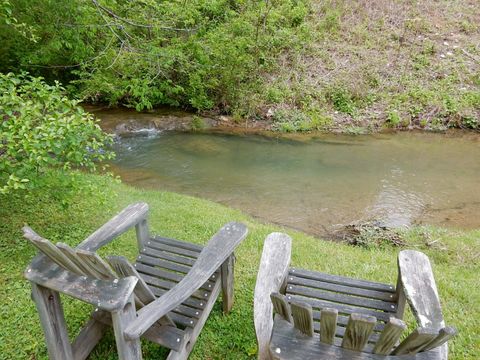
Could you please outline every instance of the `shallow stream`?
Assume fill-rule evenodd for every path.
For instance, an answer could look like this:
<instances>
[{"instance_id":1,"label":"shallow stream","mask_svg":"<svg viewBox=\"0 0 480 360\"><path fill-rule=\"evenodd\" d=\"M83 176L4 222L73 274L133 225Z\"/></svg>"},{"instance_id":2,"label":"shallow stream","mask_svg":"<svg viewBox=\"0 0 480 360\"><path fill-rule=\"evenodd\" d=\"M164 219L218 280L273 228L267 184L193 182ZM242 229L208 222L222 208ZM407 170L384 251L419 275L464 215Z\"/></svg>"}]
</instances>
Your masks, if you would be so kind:
<instances>
[{"instance_id":1,"label":"shallow stream","mask_svg":"<svg viewBox=\"0 0 480 360\"><path fill-rule=\"evenodd\" d=\"M408 133L356 136L325 135L304 140L281 139L254 135L244 136L209 133L185 133L165 132L150 136L123 137L116 144L117 159L113 162L113 170L127 183L142 187L172 191L206 198L244 211L263 220L288 226L316 235L325 235L347 224L373 220L387 226L407 226L413 224L433 224L447 227L480 228L480 137L474 134L454 133L450 134Z\"/></svg>"}]
</instances>

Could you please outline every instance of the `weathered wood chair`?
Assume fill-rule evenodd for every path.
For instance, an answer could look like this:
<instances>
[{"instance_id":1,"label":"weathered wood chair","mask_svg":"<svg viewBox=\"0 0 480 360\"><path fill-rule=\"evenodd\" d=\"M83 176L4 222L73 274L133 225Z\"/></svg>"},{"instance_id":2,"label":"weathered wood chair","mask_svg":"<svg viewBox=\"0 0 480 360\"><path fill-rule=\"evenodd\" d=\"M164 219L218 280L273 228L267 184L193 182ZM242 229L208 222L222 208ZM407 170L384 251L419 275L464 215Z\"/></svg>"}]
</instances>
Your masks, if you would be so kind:
<instances>
[{"instance_id":1,"label":"weathered wood chair","mask_svg":"<svg viewBox=\"0 0 480 360\"><path fill-rule=\"evenodd\" d=\"M234 250L248 233L246 227L238 223L228 223L213 236L205 247L181 241L150 235L147 224L148 204L138 203L129 206L96 231L74 249L62 243L55 245L41 237L28 227L24 227L24 236L38 248L39 253L24 272L32 287L32 297L35 302L46 339L50 359L67 360L81 360L86 358L101 338L108 327L113 326L119 359L142 359L140 336L170 349L168 359L186 359L191 351L199 334L221 290L224 312L229 312L233 303L233 274ZM68 295L95 306L91 318L75 340L70 343L59 293ZM136 228L139 254L133 266L124 257L114 256L104 260L94 252L132 227Z\"/></svg>"},{"instance_id":2,"label":"weathered wood chair","mask_svg":"<svg viewBox=\"0 0 480 360\"><path fill-rule=\"evenodd\" d=\"M445 327L437 290L429 260L422 252L408 250L400 251L398 258L399 277L396 286L289 267L291 250L291 238L281 233L272 233L265 240L254 296L254 320L258 344L258 359L293 359L392 360L411 359L420 360L447 359L448 351L446 342L457 333L453 327ZM401 335L406 326L402 320L407 300L418 323L418 328L398 344Z\"/></svg>"}]
</instances>

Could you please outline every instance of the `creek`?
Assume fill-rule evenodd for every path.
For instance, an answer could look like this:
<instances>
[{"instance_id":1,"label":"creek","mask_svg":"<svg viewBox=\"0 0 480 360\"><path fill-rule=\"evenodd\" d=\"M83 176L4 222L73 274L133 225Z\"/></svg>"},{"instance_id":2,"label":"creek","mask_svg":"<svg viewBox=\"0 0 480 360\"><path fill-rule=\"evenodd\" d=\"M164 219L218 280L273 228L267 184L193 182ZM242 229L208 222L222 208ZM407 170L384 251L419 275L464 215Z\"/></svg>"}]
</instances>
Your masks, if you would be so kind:
<instances>
[{"instance_id":1,"label":"creek","mask_svg":"<svg viewBox=\"0 0 480 360\"><path fill-rule=\"evenodd\" d=\"M171 191L206 198L244 211L258 218L304 231L319 236L330 233L348 224L372 220L382 225L393 227L427 224L464 229L480 227L480 138L477 134L457 132L445 134L421 133L403 133L354 136L338 135L321 135L305 138L279 138L271 136L184 132L156 132L147 136L134 136L120 137L115 146L117 157L112 164L113 172L120 176L124 182L140 187Z\"/></svg>"}]
</instances>

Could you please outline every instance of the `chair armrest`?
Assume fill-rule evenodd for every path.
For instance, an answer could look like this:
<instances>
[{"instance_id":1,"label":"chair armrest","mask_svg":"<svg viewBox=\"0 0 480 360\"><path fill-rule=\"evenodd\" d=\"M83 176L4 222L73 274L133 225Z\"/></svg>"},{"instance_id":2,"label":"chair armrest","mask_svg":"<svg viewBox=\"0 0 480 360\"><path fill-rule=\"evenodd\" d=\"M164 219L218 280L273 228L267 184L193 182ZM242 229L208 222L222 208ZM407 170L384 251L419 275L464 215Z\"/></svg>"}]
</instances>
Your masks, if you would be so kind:
<instances>
[{"instance_id":1,"label":"chair armrest","mask_svg":"<svg viewBox=\"0 0 480 360\"><path fill-rule=\"evenodd\" d=\"M26 279L39 285L70 296L93 305L103 310L110 312L123 309L134 290L138 279L132 276L120 279L104 280L100 280L78 275L63 269L44 255L41 254L35 257L24 273Z\"/></svg>"},{"instance_id":2,"label":"chair armrest","mask_svg":"<svg viewBox=\"0 0 480 360\"><path fill-rule=\"evenodd\" d=\"M221 228L210 240L199 255L195 263L188 273L178 284L163 295L138 311L138 317L126 328L125 335L126 339L137 339L157 321L190 297L192 293L199 289L213 274L233 252L234 250L246 236L248 231L245 225L238 223L228 223Z\"/></svg>"},{"instance_id":3,"label":"chair armrest","mask_svg":"<svg viewBox=\"0 0 480 360\"><path fill-rule=\"evenodd\" d=\"M406 298L418 323L421 327L432 328L439 330L445 326L438 293L430 262L427 256L421 252L410 250L404 250L399 253L398 260L399 274L402 287Z\"/></svg>"},{"instance_id":4,"label":"chair armrest","mask_svg":"<svg viewBox=\"0 0 480 360\"><path fill-rule=\"evenodd\" d=\"M292 239L288 235L281 233L270 233L265 240L259 269L256 282L254 297L254 322L258 345L258 359L262 360L266 359L270 359L269 350L269 346L273 325L273 306L270 297L271 293L279 291L287 275L290 263Z\"/></svg>"},{"instance_id":5,"label":"chair armrest","mask_svg":"<svg viewBox=\"0 0 480 360\"><path fill-rule=\"evenodd\" d=\"M147 218L149 209L148 204L140 202L128 206L93 233L90 236L77 246L77 249L87 250L93 252L105 245L120 235L141 222Z\"/></svg>"}]
</instances>

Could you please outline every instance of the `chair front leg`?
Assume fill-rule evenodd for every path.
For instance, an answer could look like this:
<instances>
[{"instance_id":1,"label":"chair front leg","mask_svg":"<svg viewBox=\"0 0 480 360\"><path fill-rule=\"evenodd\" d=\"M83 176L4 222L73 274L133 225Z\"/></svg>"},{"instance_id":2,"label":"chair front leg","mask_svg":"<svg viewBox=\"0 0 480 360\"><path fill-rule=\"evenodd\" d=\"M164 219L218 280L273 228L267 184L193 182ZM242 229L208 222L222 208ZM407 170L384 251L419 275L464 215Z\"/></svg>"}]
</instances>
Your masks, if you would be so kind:
<instances>
[{"instance_id":1,"label":"chair front leg","mask_svg":"<svg viewBox=\"0 0 480 360\"><path fill-rule=\"evenodd\" d=\"M31 282L32 290L32 298L36 305L46 340L49 357L52 360L69 360L73 359L72 350L67 331L63 309L60 298L59 293Z\"/></svg>"},{"instance_id":2,"label":"chair front leg","mask_svg":"<svg viewBox=\"0 0 480 360\"><path fill-rule=\"evenodd\" d=\"M111 313L118 355L120 360L142 360L141 343L139 338L129 340L125 338L124 332L129 323L135 319L136 315L134 295L133 293L123 309Z\"/></svg>"}]
</instances>

